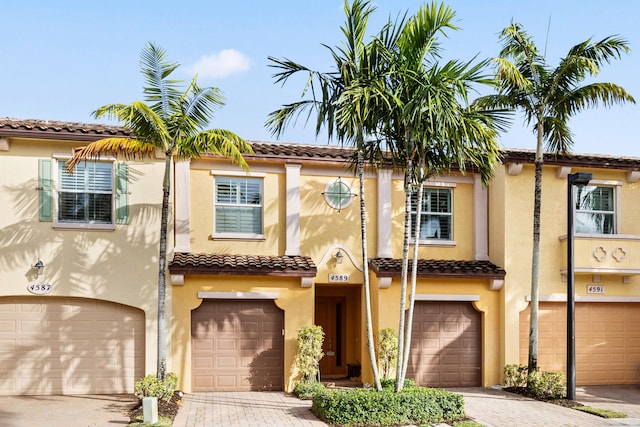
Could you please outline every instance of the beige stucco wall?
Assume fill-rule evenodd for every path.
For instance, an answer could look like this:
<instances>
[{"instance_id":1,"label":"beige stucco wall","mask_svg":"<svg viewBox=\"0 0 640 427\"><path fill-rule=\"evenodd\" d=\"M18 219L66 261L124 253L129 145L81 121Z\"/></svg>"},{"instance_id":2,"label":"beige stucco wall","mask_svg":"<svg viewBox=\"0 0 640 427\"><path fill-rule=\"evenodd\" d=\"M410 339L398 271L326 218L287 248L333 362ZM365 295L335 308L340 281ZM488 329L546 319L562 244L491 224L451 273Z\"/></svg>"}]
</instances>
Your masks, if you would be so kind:
<instances>
[{"instance_id":1,"label":"beige stucco wall","mask_svg":"<svg viewBox=\"0 0 640 427\"><path fill-rule=\"evenodd\" d=\"M44 281L53 287L47 297L67 296L96 299L128 305L144 311L146 326L145 371L152 374L156 371L158 246L160 223L161 186L164 166L163 161L129 162L129 209L130 221L128 225L116 225L113 231L53 228L53 222L40 222L38 212L38 159L51 159L54 154L71 154L72 148L87 144L82 142L20 139L11 138L8 151L0 151L0 206L4 206L0 214L0 296L32 295L26 288L33 280ZM37 277L31 267L39 258L45 265L43 276ZM171 290L168 286L167 317L170 320ZM54 168L54 189L57 179ZM169 247L173 246L169 235Z\"/></svg>"},{"instance_id":2,"label":"beige stucco wall","mask_svg":"<svg viewBox=\"0 0 640 427\"><path fill-rule=\"evenodd\" d=\"M187 275L183 286L173 286L173 308L174 320L171 332L174 338L172 346L173 362L180 381L180 388L186 392L191 392L192 387L191 368L191 311L200 306L203 300L198 297L198 292L252 292L275 293L279 296L274 300L277 306L285 311L284 320L285 324L284 339L284 364L285 386L286 390L291 390L297 373L289 368L293 366L297 348L297 330L302 327L313 324L314 294L313 288L301 288L299 279L275 277L196 275Z\"/></svg>"},{"instance_id":3,"label":"beige stucco wall","mask_svg":"<svg viewBox=\"0 0 640 427\"><path fill-rule=\"evenodd\" d=\"M507 166L500 168L490 190L490 251L492 261L499 265L503 265L507 272L503 293L504 318L501 322L501 328L504 339L504 359L501 364L519 363L519 313L527 307L531 291L531 270L533 213L534 165L525 163L521 173L513 175L506 174ZM541 299L555 298L559 300L565 299L567 286L561 271L566 268L567 200L567 177L558 177L558 166L544 165L543 170L539 285ZM618 213L617 233L629 238L628 242L622 241L622 245L630 252L629 256L638 256L640 246L637 242L640 234L640 225L636 219L636 211L640 201L638 183L627 182L627 171L618 170L573 168L570 173L592 172L594 181L603 185L615 183L620 192L616 194ZM606 293L601 297L630 297L640 295L640 276L629 275L629 283L623 283L622 274L601 274L597 284L606 286ZM588 238L577 236L575 240L575 265L595 266L592 257L592 248L598 245L607 245L610 238L622 237L613 235L604 239L594 236ZM588 296L587 286L594 283L594 276L590 273L575 273L576 298ZM616 240L614 246L621 242Z\"/></svg>"}]
</instances>

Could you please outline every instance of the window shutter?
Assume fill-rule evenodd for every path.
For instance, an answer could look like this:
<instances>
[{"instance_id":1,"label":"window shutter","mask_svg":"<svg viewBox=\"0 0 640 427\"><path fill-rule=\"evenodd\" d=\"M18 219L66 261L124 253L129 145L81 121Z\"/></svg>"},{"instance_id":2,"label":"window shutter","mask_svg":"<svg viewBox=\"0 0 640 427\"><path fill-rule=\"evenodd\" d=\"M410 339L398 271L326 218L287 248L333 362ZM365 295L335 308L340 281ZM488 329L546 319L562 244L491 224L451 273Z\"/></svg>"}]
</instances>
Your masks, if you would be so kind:
<instances>
[{"instance_id":1,"label":"window shutter","mask_svg":"<svg viewBox=\"0 0 640 427\"><path fill-rule=\"evenodd\" d=\"M125 163L118 163L116 166L116 224L129 224L128 192L128 165Z\"/></svg>"},{"instance_id":2,"label":"window shutter","mask_svg":"<svg viewBox=\"0 0 640 427\"><path fill-rule=\"evenodd\" d=\"M39 195L39 220L45 222L53 222L53 204L52 181L52 159L39 159L39 177L38 188L40 192Z\"/></svg>"}]
</instances>

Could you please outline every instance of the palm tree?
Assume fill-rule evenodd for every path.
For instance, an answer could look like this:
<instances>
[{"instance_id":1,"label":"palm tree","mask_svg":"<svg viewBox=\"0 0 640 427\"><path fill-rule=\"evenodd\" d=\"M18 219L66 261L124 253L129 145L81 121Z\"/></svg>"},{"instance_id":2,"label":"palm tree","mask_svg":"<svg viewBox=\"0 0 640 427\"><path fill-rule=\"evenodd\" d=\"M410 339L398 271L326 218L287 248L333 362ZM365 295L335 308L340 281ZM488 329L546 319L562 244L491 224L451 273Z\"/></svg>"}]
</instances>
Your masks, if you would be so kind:
<instances>
[{"instance_id":1,"label":"palm tree","mask_svg":"<svg viewBox=\"0 0 640 427\"><path fill-rule=\"evenodd\" d=\"M183 81L170 79L172 73L178 68L179 64L165 61L165 51L150 42L141 52L141 70L146 82L144 89L145 102L135 101L127 105L121 104L104 105L92 113L95 118L107 117L119 120L131 134L131 138L116 137L101 139L77 150L67 164L70 173L78 162L106 154L121 155L127 158L152 158L158 150L166 155L162 187L163 191L161 215L158 269L158 298L157 377L164 381L166 373L166 333L165 310L167 237L171 166L174 158L191 159L206 153L222 155L243 168L249 168L242 154L252 152L251 145L231 131L220 129L205 129L213 114L214 109L224 104L224 97L216 87L199 87L195 76L183 93L178 89Z\"/></svg>"},{"instance_id":2,"label":"palm tree","mask_svg":"<svg viewBox=\"0 0 640 427\"><path fill-rule=\"evenodd\" d=\"M326 126L330 139L333 135L343 144L353 144L356 148L355 162L359 179L360 197L360 214L365 315L368 350L376 389L382 390L376 360L371 311L366 225L366 208L364 186L364 167L365 159L379 159L380 150L365 147L365 137L374 126L377 119L370 114L374 109L369 106L377 100L375 96L364 96L351 110L339 109L344 102L341 98L347 89L356 82L368 81L375 82L378 76L374 73L377 62L376 53L371 44L365 44L364 40L369 16L374 10L368 0L356 0L350 5L345 0L344 7L346 18L345 24L341 28L345 38L344 47L328 48L334 62L335 70L327 73L318 72L286 59L282 60L270 57L274 67L279 70L274 76L277 83L285 83L291 76L301 73L308 75L307 83L302 94L303 99L309 89L312 93L311 98L288 104L270 114L266 126L277 136L300 115L306 112L308 118L316 111L316 135Z\"/></svg>"},{"instance_id":3,"label":"palm tree","mask_svg":"<svg viewBox=\"0 0 640 427\"><path fill-rule=\"evenodd\" d=\"M396 377L396 391L402 390L409 360L412 320L416 289L421 206L424 182L430 177L448 172L455 167L464 172L467 167L476 168L481 174L484 185L488 182L498 161L497 131L503 122L502 114L494 111L482 111L469 107L469 94L475 84L491 84L492 80L482 73L488 63L449 61L442 65L437 62L441 50L438 44L438 35L457 28L452 24L455 12L444 4L431 3L422 7L407 21L400 21L400 28L390 29L380 41L385 46L388 65L389 100L393 105L388 109L382 129L395 163L405 170L405 222L402 261L398 358ZM411 197L417 191L417 221L413 227L414 245L408 309L406 305L411 227Z\"/></svg>"},{"instance_id":4,"label":"palm tree","mask_svg":"<svg viewBox=\"0 0 640 427\"><path fill-rule=\"evenodd\" d=\"M605 107L626 102L635 102L634 98L623 88L613 83L592 83L580 86L586 78L595 76L603 65L629 52L628 43L620 37L610 36L596 42L588 39L574 46L554 69L548 65L545 57L540 54L532 38L525 32L520 24L513 22L500 33L502 49L495 61L500 86L497 94L485 97L478 103L484 108L512 108L523 112L527 124L532 126L537 138L535 161L535 175L530 319L528 366L530 372L537 370L538 339L538 313L540 254L540 223L543 153L543 146L546 142L546 149L555 153L565 154L571 149L573 141L568 124L569 118L587 108L595 107L601 102Z\"/></svg>"}]
</instances>

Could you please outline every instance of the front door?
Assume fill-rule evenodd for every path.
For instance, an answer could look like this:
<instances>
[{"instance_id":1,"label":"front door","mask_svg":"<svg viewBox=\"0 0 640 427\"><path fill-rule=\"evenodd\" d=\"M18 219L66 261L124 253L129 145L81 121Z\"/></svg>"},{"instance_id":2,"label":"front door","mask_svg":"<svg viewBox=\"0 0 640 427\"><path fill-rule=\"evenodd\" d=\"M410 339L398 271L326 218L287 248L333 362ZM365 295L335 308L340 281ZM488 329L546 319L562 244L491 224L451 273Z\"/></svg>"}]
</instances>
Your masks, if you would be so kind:
<instances>
[{"instance_id":1,"label":"front door","mask_svg":"<svg viewBox=\"0 0 640 427\"><path fill-rule=\"evenodd\" d=\"M317 297L315 305L315 324L322 327L325 333L323 348L324 356L320 362L320 371L321 377L343 377L347 375L345 355L346 339L346 297Z\"/></svg>"}]
</instances>

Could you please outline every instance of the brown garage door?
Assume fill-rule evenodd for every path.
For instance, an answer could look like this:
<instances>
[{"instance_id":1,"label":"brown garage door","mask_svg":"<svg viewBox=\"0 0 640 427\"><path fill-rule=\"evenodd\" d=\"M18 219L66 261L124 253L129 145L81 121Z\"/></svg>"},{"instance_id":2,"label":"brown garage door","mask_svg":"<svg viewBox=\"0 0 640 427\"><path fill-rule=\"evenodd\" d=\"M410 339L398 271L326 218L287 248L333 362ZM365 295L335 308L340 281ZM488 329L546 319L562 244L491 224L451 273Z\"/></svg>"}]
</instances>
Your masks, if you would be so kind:
<instances>
[{"instance_id":1,"label":"brown garage door","mask_svg":"<svg viewBox=\"0 0 640 427\"><path fill-rule=\"evenodd\" d=\"M205 300L202 305L192 312L192 381L193 391L239 391L262 390L283 390L283 351L284 343L283 336L284 318L283 313L272 300Z\"/></svg>"},{"instance_id":2,"label":"brown garage door","mask_svg":"<svg viewBox=\"0 0 640 427\"><path fill-rule=\"evenodd\" d=\"M479 386L481 382L481 321L480 314L473 308L471 303L463 302L416 302L413 324L410 359L408 367L407 378L414 378L418 385L437 387L470 386Z\"/></svg>"},{"instance_id":3,"label":"brown garage door","mask_svg":"<svg viewBox=\"0 0 640 427\"><path fill-rule=\"evenodd\" d=\"M110 302L73 298L37 297L7 297L0 300L0 394L79 394L132 393L134 382L144 376L144 340L145 328L143 312L134 308Z\"/></svg>"},{"instance_id":4,"label":"brown garage door","mask_svg":"<svg viewBox=\"0 0 640 427\"><path fill-rule=\"evenodd\" d=\"M640 384L640 303L613 303L577 302L575 308L576 384L581 385L614 384ZM566 372L566 303L541 302L539 309L539 337L538 362L540 369ZM529 308L520 314L520 349L521 363L526 363L528 350Z\"/></svg>"}]
</instances>

